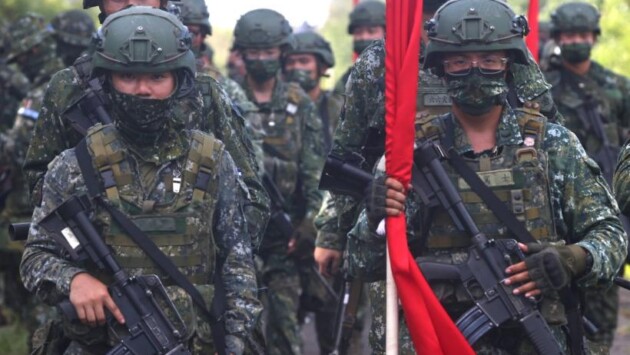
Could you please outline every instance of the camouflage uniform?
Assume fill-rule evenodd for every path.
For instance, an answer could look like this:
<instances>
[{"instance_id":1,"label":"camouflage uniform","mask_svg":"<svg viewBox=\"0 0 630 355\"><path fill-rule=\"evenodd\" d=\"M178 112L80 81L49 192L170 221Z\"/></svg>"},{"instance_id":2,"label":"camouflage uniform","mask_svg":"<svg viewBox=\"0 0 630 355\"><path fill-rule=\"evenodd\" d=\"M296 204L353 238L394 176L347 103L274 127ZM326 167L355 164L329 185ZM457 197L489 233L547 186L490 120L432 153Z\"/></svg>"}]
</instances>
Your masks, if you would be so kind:
<instances>
[{"instance_id":1,"label":"camouflage uniform","mask_svg":"<svg viewBox=\"0 0 630 355\"><path fill-rule=\"evenodd\" d=\"M279 188L288 204L287 208L291 212L293 221L312 220L321 203L321 193L318 189L319 175L323 164L322 125L312 102L297 84L286 84L277 77L276 85L270 102L258 105L265 133L264 144L264 170L274 181ZM300 279L294 258L286 254L287 241L276 229L268 228L263 239L261 253L264 263L262 273L263 281L267 288L269 317L267 328L268 350L269 354L299 354L301 341L297 322L298 302L300 294ZM255 98L246 85L245 89L251 100L255 102Z\"/></svg>"},{"instance_id":2,"label":"camouflage uniform","mask_svg":"<svg viewBox=\"0 0 630 355\"><path fill-rule=\"evenodd\" d=\"M111 104L110 115L114 123L110 125L95 124L87 130L84 142L87 156L81 157L75 149L66 150L53 160L44 180L41 201L35 209L32 228L23 258L21 274L28 289L35 291L47 304L55 304L68 297L74 276L85 271L106 284L113 279L92 263L70 260L68 253L61 250L51 231L41 228L38 223L70 197L99 189L101 197L111 206L125 213L198 289L207 305L212 302L219 281L225 290L225 312L217 318L225 322L227 353L242 354L262 307L257 299L251 244L242 207L242 183L232 158L218 139L201 131L184 129L189 112L179 110L180 98L189 91L194 91L195 59L190 47L190 34L176 17L159 9L138 6L128 8L108 17L96 39L100 44L91 58L93 75L111 77L111 84L103 87L103 94ZM89 215L118 262L130 275L157 274L168 288L167 292L184 321L186 329L179 329L193 354L215 353L210 322L192 302L190 296L153 261L143 247L132 240L125 229L115 222L102 204L93 204ZM135 331L115 325L91 328L64 320L63 333L71 342L66 353L79 354L100 353L118 342L117 335ZM167 72L171 75L171 93L147 98L139 90L120 88L113 72L136 78L138 73L150 75ZM94 175L90 181L78 163L91 164ZM133 50L136 44L153 43L149 51ZM43 347L50 347L45 335L38 339ZM127 53L119 48L132 48ZM91 181L98 186L85 186Z\"/></svg>"},{"instance_id":3,"label":"camouflage uniform","mask_svg":"<svg viewBox=\"0 0 630 355\"><path fill-rule=\"evenodd\" d=\"M185 221L187 233L178 237L193 237L194 243L174 248L169 241L155 242L194 283L210 305L213 289L209 277L214 267L214 252L223 267L219 270L227 295L225 319L227 334L234 336L245 343L262 309L256 297L256 286L251 247L238 195L233 192L240 190L238 175L233 160L216 139L211 159L216 165L212 166L215 174L202 201L193 202L193 181L186 177L189 171L183 171L182 185L178 193L173 186L174 169L187 169L190 150L204 139L214 140L200 132L182 131L170 128L165 132L157 150L153 146L138 147L121 137L112 126L94 126L88 134L87 141L90 147L98 144L92 137L105 136L113 138L110 145L114 151L124 152L124 158L119 163L121 174L127 174L129 184L117 186L121 200L111 202L133 218L141 217L154 221L171 218ZM21 271L26 287L50 304L55 304L69 295L71 279L79 272L88 272L98 276L98 270L69 261L49 233L36 224L69 197L88 193L73 148L64 152L53 161L44 181L42 204L35 209L32 228L26 246ZM97 207L93 218L105 235L105 240L115 251L116 258L130 274L162 273L144 254L142 249L120 240L120 231L116 231L107 212ZM197 309L192 309L189 296L178 286L166 283L171 298L186 322L188 343L193 354L210 354L214 351L207 321ZM70 346L72 354L90 354L101 346L113 346L117 341L105 332L105 327L91 329L82 325L64 323L65 334L75 343ZM147 199L155 202L156 209L143 212L143 202ZM175 257L188 254L189 259ZM203 257L200 262L195 260L199 255ZM139 174L148 170L151 174ZM147 234L152 228L146 227Z\"/></svg>"},{"instance_id":4,"label":"camouflage uniform","mask_svg":"<svg viewBox=\"0 0 630 355\"><path fill-rule=\"evenodd\" d=\"M226 144L226 148L233 158L246 185L242 190L246 201L244 205L248 227L255 245L259 244L269 213L269 204L268 197L262 186L258 177L258 165L253 156L253 148L244 126L243 118L234 111L231 101L225 92L216 81L206 75L201 74L196 77L196 89L186 96L181 98L174 109L187 128L193 128L212 133ZM49 162L60 152L77 144L82 137L71 125L65 113L85 95L84 84L75 66L58 71L52 78L45 93L41 112L35 128L35 132L28 151L24 167L33 195L33 204L39 204L40 197L38 192L41 188L41 179Z\"/></svg>"},{"instance_id":5,"label":"camouflage uniform","mask_svg":"<svg viewBox=\"0 0 630 355\"><path fill-rule=\"evenodd\" d=\"M29 200L28 187L21 169L31 137L42 103L43 93L51 76L63 67L63 62L56 56L56 45L51 32L45 28L43 18L31 14L19 19L12 27L11 38L14 44L9 56L9 61L16 61L18 66L28 75L32 88L21 103L14 121L14 126L4 134L0 135L0 147L3 154L2 163L10 168L11 189L5 197L4 207L0 213L0 245L3 249L3 253L15 254L11 259L17 260L22 250L21 243L8 242L8 224L29 221L32 214L32 207ZM16 262L7 269L6 280L8 288L5 295L8 303L17 309L30 334L47 321L54 312L49 308L38 305L34 298L24 293L22 285L18 277L18 263ZM36 56L28 52L35 48L39 51Z\"/></svg>"},{"instance_id":6,"label":"camouflage uniform","mask_svg":"<svg viewBox=\"0 0 630 355\"><path fill-rule=\"evenodd\" d=\"M23 74L13 65L9 65L2 59L0 59L0 102L2 102L2 108L0 108L0 132L3 132L12 127L14 123L15 115L19 107L21 101L30 90L30 83L27 77Z\"/></svg>"},{"instance_id":7,"label":"camouflage uniform","mask_svg":"<svg viewBox=\"0 0 630 355\"><path fill-rule=\"evenodd\" d=\"M618 150L628 137L630 125L630 82L627 78L612 72L593 60L587 59L591 61L588 72L584 75L573 73L560 62L553 65L545 73L546 78L552 85L553 98L565 120L564 125L576 135L587 152L601 167L606 181L611 184ZM596 325L598 332L594 334L587 334L588 338L601 344L607 348L611 347L617 325L617 316L619 308L618 287L595 287L587 290L583 296L584 315ZM583 31L599 34L598 12L592 5L581 3L567 3L556 9L552 17L552 33L557 37L560 32ZM595 134L596 128L589 122L588 111L595 112L595 119L600 120L602 129L611 150L607 151L600 137ZM599 154L608 155L610 163L602 160Z\"/></svg>"},{"instance_id":8,"label":"camouflage uniform","mask_svg":"<svg viewBox=\"0 0 630 355\"><path fill-rule=\"evenodd\" d=\"M587 250L593 257L593 267L576 281L583 288L598 284L609 284L624 260L627 240L617 216L618 208L597 166L586 154L574 134L561 126L546 122L543 116L513 110L505 105L496 134L499 153L484 152L474 155L468 138L452 114L430 118L423 117L417 123L419 137L438 139L449 133L443 125L443 119L452 119L454 123L454 146L459 155L464 156L474 170L481 170L488 176L499 174L507 168L514 181L506 183L489 177L488 181L498 181L492 188L499 197L503 191L521 189L526 197L525 209L540 212L523 214L527 228L538 241L545 242L576 244ZM464 233L459 232L442 209L432 210L431 225L427 226L427 217L429 210L411 190L405 208L407 219L408 243L416 246L421 238L427 238L413 252L418 262L429 260L457 264L466 260L470 237ZM349 235L348 255L351 273L369 275L373 281L384 279L385 265L385 242L368 224L366 214L362 213L357 224ZM483 337L474 347L480 353L496 353L501 349L510 353L528 354L534 351L530 342L522 337L522 330L503 327ZM509 232L497 219L487 218L493 214L471 194L469 187L456 184L469 211L476 220L481 231L491 238L510 238ZM434 291L452 318L456 318L473 304L460 285L436 282L430 282ZM564 333L557 327L566 323L563 307L557 294L544 296L540 304L542 314L554 329L554 334L565 347ZM524 129L532 120L540 124L534 143L539 161L534 169L522 167L530 165L518 153L524 146ZM384 353L384 327L382 314L374 318L373 348L376 353ZM414 353L408 336L402 344L403 353ZM383 283L371 287L372 293L383 297ZM442 164L454 180L458 176L447 163ZM502 343L506 338L512 338L510 344ZM507 195L506 205L512 206ZM523 175L524 179L517 179L516 175Z\"/></svg>"}]
</instances>

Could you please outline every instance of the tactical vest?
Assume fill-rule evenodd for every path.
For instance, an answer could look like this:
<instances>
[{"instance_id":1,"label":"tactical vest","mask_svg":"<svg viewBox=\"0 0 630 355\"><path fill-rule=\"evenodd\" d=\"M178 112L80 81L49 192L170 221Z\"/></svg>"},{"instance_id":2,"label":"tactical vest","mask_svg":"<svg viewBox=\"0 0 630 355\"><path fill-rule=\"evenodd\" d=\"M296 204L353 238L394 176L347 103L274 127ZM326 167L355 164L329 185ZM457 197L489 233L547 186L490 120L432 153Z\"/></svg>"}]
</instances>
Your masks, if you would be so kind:
<instances>
[{"instance_id":1,"label":"tactical vest","mask_svg":"<svg viewBox=\"0 0 630 355\"><path fill-rule=\"evenodd\" d=\"M558 241L551 205L547 154L542 148L545 133L546 119L535 111L517 108L515 112L524 142L518 145L505 145L492 157L471 158L462 157L505 205L525 226L535 239L544 242ZM431 223L427 233L426 226L416 226L419 230L415 235L422 235L426 238L419 254L424 258L450 263L461 263L467 259L467 249L471 244L471 237L465 233L458 230L445 210L441 207L423 212ZM513 238L507 229L465 181L446 161L442 164L480 231L490 239ZM442 145L446 144L445 136L454 132L447 132L444 119L453 119L449 116L429 117L419 114L416 123L416 134L418 138L426 137L431 140L440 140ZM436 286L432 283L439 298L448 304L453 302L467 304L470 300L462 287L441 285ZM557 298L552 296L542 301L541 310L548 321L556 324L564 322L564 308Z\"/></svg>"},{"instance_id":2,"label":"tactical vest","mask_svg":"<svg viewBox=\"0 0 630 355\"><path fill-rule=\"evenodd\" d=\"M265 133L263 141L263 148L265 153L264 162L265 171L274 181L285 198L289 198L296 192L298 182L300 154L303 140L302 134L305 122L296 116L301 100L301 90L298 84L291 83L287 84L287 95L286 104L281 111L272 107L270 112L260 112Z\"/></svg>"},{"instance_id":3,"label":"tactical vest","mask_svg":"<svg viewBox=\"0 0 630 355\"><path fill-rule=\"evenodd\" d=\"M92 155L94 168L100 174L106 197L112 204L127 215L173 262L192 283L198 285L210 284L213 276L216 259L216 248L214 243L212 219L214 212L218 187L217 180L218 165L223 149L222 143L198 131L191 131L191 146L188 152L181 177L167 175L162 183L166 186L172 185L172 189L166 196L167 203L157 203L153 201L143 201L136 188L131 187L132 182L140 179L128 157L129 153L115 129L110 126L95 126L89 133L87 140L88 149ZM146 255L107 214L99 214L98 222L102 227L106 243L111 246L120 264L132 274L158 274L165 285L173 284Z\"/></svg>"}]
</instances>

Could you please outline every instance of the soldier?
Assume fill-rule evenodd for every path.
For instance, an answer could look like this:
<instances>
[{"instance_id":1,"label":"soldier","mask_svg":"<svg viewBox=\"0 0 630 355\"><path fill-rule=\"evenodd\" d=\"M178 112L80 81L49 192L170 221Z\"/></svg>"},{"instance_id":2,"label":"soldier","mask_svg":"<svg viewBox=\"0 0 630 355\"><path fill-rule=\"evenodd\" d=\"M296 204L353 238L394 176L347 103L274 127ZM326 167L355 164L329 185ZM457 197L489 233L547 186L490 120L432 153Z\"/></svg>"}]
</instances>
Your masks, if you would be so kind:
<instances>
[{"instance_id":1,"label":"soldier","mask_svg":"<svg viewBox=\"0 0 630 355\"><path fill-rule=\"evenodd\" d=\"M92 18L86 12L79 10L70 10L59 14L52 19L51 24L54 30L54 36L57 41L57 52L59 57L63 59L65 66L71 66L77 58L87 50L91 40L91 35L96 31Z\"/></svg>"},{"instance_id":2,"label":"soldier","mask_svg":"<svg viewBox=\"0 0 630 355\"><path fill-rule=\"evenodd\" d=\"M269 354L300 354L300 337L297 316L300 291L300 281L295 259L303 256L315 233L313 218L321 203L321 193L318 189L318 179L323 162L322 125L312 102L297 84L283 82L280 77L281 60L290 48L292 31L287 20L280 14L270 9L257 9L244 14L237 22L234 32L234 47L240 51L245 63L247 71L244 86L250 100L258 106L265 132L264 143L264 172L276 186L286 203L286 207L296 227L293 236L284 235L277 225L271 222L264 236L260 254L263 260L262 278L264 284L268 287L267 298L268 321L266 329Z\"/></svg>"},{"instance_id":3,"label":"soldier","mask_svg":"<svg viewBox=\"0 0 630 355\"><path fill-rule=\"evenodd\" d=\"M298 83L310 97L316 106L323 124L323 144L325 152L330 150L332 138L343 103L341 96L320 87L320 80L335 63L333 54L330 44L320 35L314 32L302 32L294 34L294 47L288 51L283 64L283 72L286 80ZM312 261L300 264L302 276L303 290L300 307L301 311L309 310L315 312L315 322L320 352L327 355L333 351L334 340L334 320L336 309L336 303L326 292L318 280L323 280L312 274ZM331 197L327 193L324 198L324 203Z\"/></svg>"},{"instance_id":4,"label":"soldier","mask_svg":"<svg viewBox=\"0 0 630 355\"><path fill-rule=\"evenodd\" d=\"M11 188L4 198L4 207L0 213L0 237L2 252L11 256L4 259L7 263L12 260L11 265L7 265L5 277L7 288L4 292L8 304L15 308L30 334L50 318L45 315L52 312L46 307L41 307L25 293L18 274L19 256L23 250L20 243L9 242L8 233L8 224L29 221L33 211L28 196L28 187L21 169L36 121L37 121L47 83L53 74L64 67L62 60L57 56L55 40L51 31L46 25L44 18L36 14L26 14L10 26L10 40L12 44L8 57L9 62L15 63L27 76L33 86L19 107L12 128L0 136L1 165L8 167Z\"/></svg>"},{"instance_id":5,"label":"soldier","mask_svg":"<svg viewBox=\"0 0 630 355\"><path fill-rule=\"evenodd\" d=\"M246 71L243 59L238 50L233 47L230 50L227 62L228 77L233 80L242 85L246 74Z\"/></svg>"},{"instance_id":6,"label":"soldier","mask_svg":"<svg viewBox=\"0 0 630 355\"><path fill-rule=\"evenodd\" d=\"M506 271L505 285L516 285L514 292L529 297L539 297L538 306L563 352L568 352L567 337L560 327L568 322L558 290L573 281L581 289L598 283L610 284L624 260L627 240L617 216L618 209L595 162L588 157L575 135L565 128L547 121L544 116L531 109L512 109L507 103L507 67L516 62L526 65L528 53L523 39L528 27L523 17L516 17L508 5L499 0L463 0L449 2L439 9L428 28L429 39L423 68L432 68L444 79L453 102L451 113L435 117L418 117L416 124L419 139L441 145L447 151L452 148L468 167L486 177L495 193L510 212L517 215L537 243L519 245L526 254L525 260L509 266ZM417 261L436 261L449 264L458 264L467 259L471 237L457 229L441 206L433 207L424 204L412 189L405 197L405 189L396 179L388 178L380 171L367 197L367 206L349 237L350 270L377 279L384 278L385 240L376 234L376 227L385 216L406 213L408 220L408 239ZM482 337L472 347L479 353L503 353L526 354L535 352L532 343L519 327L508 323ZM483 194L465 184L454 184L480 230L490 238L514 238L511 226L500 221L478 197ZM430 284L450 316L456 319L474 303L458 282L433 280ZM401 353L413 353L413 348L403 323ZM489 34L475 33L470 25L482 21L495 29ZM442 165L454 182L461 178L450 165L443 160ZM521 191L525 199L510 198L510 191ZM507 173L510 177L507 181L495 178ZM525 151L535 151L533 160L529 159ZM384 344L373 344L379 354Z\"/></svg>"},{"instance_id":7,"label":"soldier","mask_svg":"<svg viewBox=\"0 0 630 355\"><path fill-rule=\"evenodd\" d=\"M0 132L3 132L13 126L15 115L19 107L20 102L26 95L30 89L30 84L28 78L13 65L7 64L6 57L10 49L10 43L8 30L7 26L2 25L0 28L0 102L2 102L2 106L0 109ZM4 192L0 190L0 194Z\"/></svg>"},{"instance_id":8,"label":"soldier","mask_svg":"<svg viewBox=\"0 0 630 355\"><path fill-rule=\"evenodd\" d=\"M101 353L116 343L113 333L106 333L104 310L108 310L120 324L124 323L123 315L110 296L101 271L88 265L71 261L47 230L37 224L71 196L80 196L96 186L107 203L126 214L131 220L142 221L143 231L151 236L158 247L204 296L206 303L210 304L216 287L211 276L216 271L226 292L225 312L221 317L225 322L227 354L241 354L262 307L256 297L256 287L250 240L240 203L238 174L234 163L221 141L201 131L182 129L182 121L173 110L179 91L189 89L180 83L181 77L195 74L195 59L190 47L190 34L173 15L158 9L138 6L127 9L108 17L98 35L100 45L92 57L93 76L105 75L109 84L103 90L115 104L110 111L115 124L92 126L87 133L83 150L88 156L82 155L79 148L68 149L53 160L44 180L42 204L35 209L32 226L21 266L21 273L27 287L51 305L69 297L82 324L64 325L65 334L71 341L65 354ZM130 242L130 236L113 224L110 210L94 203L91 217L122 267L134 275L154 273L161 277L173 302L186 323L186 344L193 354L211 354L215 352L207 320L190 301L190 296L149 259L142 246ZM173 225L187 225L184 229L174 228L170 237L164 239L164 219L173 219ZM101 185L108 183L97 173L107 168L114 172L115 185ZM148 51L120 51L120 47L132 49L143 41L156 44ZM86 176L90 170L81 168L82 160L92 166L92 180ZM205 183L199 184L200 174L206 174Z\"/></svg>"},{"instance_id":9,"label":"soldier","mask_svg":"<svg viewBox=\"0 0 630 355\"><path fill-rule=\"evenodd\" d=\"M553 86L551 91L560 111L565 119L565 126L575 133L587 152L598 164L607 182L611 183L620 147L627 138L630 126L630 83L628 79L612 72L590 58L591 50L601 33L599 22L600 14L594 6L580 2L571 2L559 6L551 15L553 40L560 48L560 62L545 72L546 78ZM612 344L617 324L617 316L619 305L618 287L613 286L609 288L599 287L589 289L584 296L584 305L585 315L599 328L595 334L586 335L608 351Z\"/></svg>"},{"instance_id":10,"label":"soldier","mask_svg":"<svg viewBox=\"0 0 630 355\"><path fill-rule=\"evenodd\" d=\"M98 89L99 84L98 80L90 84L91 64L90 56L82 56L74 65L55 74L49 84L35 129L35 133L27 154L24 168L32 193L31 197L34 205L40 204L42 178L50 161L63 150L75 146L91 125L99 120L95 117L95 107L108 105ZM250 140L244 127L244 122L225 92L215 80L205 75L197 75L193 77L183 77L181 84L190 89L184 90L174 109L182 112L178 117L186 118L186 128L197 129L212 133L223 141L235 162L245 184L241 190L245 201L244 205L248 226L253 242L257 245L264 230L269 213L269 200L257 176L258 170ZM84 0L84 8L99 6L102 12L100 19L131 4L141 4L155 6L165 5L166 1L148 0L123 1L105 0ZM89 86L97 83L97 88Z\"/></svg>"},{"instance_id":11,"label":"soldier","mask_svg":"<svg viewBox=\"0 0 630 355\"><path fill-rule=\"evenodd\" d=\"M385 4L377 0L360 1L349 15L348 34L352 35L353 39L353 52L358 56L372 43L385 37ZM345 92L345 86L351 73L352 67L347 70L337 82L334 89L335 93L342 94Z\"/></svg>"}]
</instances>

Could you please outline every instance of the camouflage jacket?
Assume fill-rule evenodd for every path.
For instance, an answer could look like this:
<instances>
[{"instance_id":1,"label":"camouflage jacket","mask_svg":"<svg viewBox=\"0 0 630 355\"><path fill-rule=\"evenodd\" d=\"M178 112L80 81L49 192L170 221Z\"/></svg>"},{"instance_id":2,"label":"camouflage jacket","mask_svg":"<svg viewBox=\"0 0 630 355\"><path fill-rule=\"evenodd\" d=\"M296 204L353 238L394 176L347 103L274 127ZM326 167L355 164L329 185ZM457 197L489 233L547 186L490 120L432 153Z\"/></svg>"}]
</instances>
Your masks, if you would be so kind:
<instances>
[{"instance_id":1,"label":"camouflage jacket","mask_svg":"<svg viewBox=\"0 0 630 355\"><path fill-rule=\"evenodd\" d=\"M226 93L213 79L205 75L198 75L196 80L197 88L189 95L177 101L174 111L176 117L181 117L186 128L197 129L214 134L218 138L225 142L227 151L231 154L246 185L244 192L245 201L244 206L253 241L256 245L261 237L269 215L269 202L268 197L257 175L258 170L249 138L245 130L243 118L236 114ZM35 128L35 132L23 166L32 194L33 205L39 204L42 178L50 161L63 150L74 147L82 137L70 124L65 113L85 95L81 78L75 66L71 66L56 73L52 78L45 93L41 112Z\"/></svg>"},{"instance_id":2,"label":"camouflage jacket","mask_svg":"<svg viewBox=\"0 0 630 355\"><path fill-rule=\"evenodd\" d=\"M216 251L194 250L208 257L214 255L222 262L221 277L226 290L226 309L225 318L227 334L235 336L244 341L253 328L262 308L256 296L256 283L250 239L242 211L238 173L229 153L222 150L214 150L215 171L209 184L216 193L206 193L201 202L196 202L194 216L181 207L192 204L194 185L186 179L187 170L182 170L181 190L173 186L173 169L189 169L189 152L193 143L191 131L168 129L157 147L142 147L134 145L118 134L112 126L95 126L88 134L88 147L95 128L113 132L116 138L111 145L124 152L120 166L121 172L132 173L128 183L117 188L124 199L121 209L131 216L142 214L146 216L167 214L173 218L179 218L176 214L188 213L186 219L188 225L181 232L198 229L199 233L215 240L208 242L198 241L197 248L206 248L214 243ZM98 271L85 264L73 262L47 231L39 226L38 222L70 197L88 193L77 159L75 148L65 151L53 160L44 180L42 202L34 211L32 228L29 234L21 266L21 274L26 288L37 293L46 303L55 304L69 295L71 279L79 272L89 272L96 276L100 275ZM189 333L201 337L209 337L191 311L191 304L179 296L181 289L166 283L169 295L178 307L189 307L178 310L189 327ZM121 233L114 231L110 216L102 207L97 205L91 217L103 234ZM177 257L170 254L187 253L185 244L170 245L163 244L162 250L177 264ZM117 261L125 266L125 258L133 257L129 243L125 247L115 246ZM143 273L144 268L132 263L127 269L131 275ZM204 291L202 278L195 283L210 305L211 294ZM153 200L156 208L141 212L142 201ZM179 266L183 273L189 277L194 277L195 268ZM115 239L106 238L106 243L115 243ZM118 204L107 197L108 203Z\"/></svg>"},{"instance_id":3,"label":"camouflage jacket","mask_svg":"<svg viewBox=\"0 0 630 355\"><path fill-rule=\"evenodd\" d=\"M564 68L553 69L545 73L547 79L553 86L551 90L555 102L565 121L564 125L576 134L589 155L595 159L605 169L603 163L596 158L603 144L603 138L596 135L598 130L589 120L589 112L594 113L595 119L601 122L601 130L611 147L619 148L629 136L630 128L630 81L626 78L608 70L596 62L592 62L588 73L583 76L575 74ZM613 166L609 168L607 179L611 178ZM616 151L611 153L611 160L616 160Z\"/></svg>"},{"instance_id":4,"label":"camouflage jacket","mask_svg":"<svg viewBox=\"0 0 630 355\"><path fill-rule=\"evenodd\" d=\"M264 156L264 171L277 185L284 198L287 205L287 209L295 221L305 218L313 218L321 206L322 194L318 189L318 185L324 158L322 123L311 100L297 84L285 83L277 76L271 99L268 103L257 103L254 94L248 86L244 87L251 101L257 104L265 135L263 143ZM269 238L272 245L279 241ZM267 230L267 235L276 232Z\"/></svg>"},{"instance_id":5,"label":"camouflage jacket","mask_svg":"<svg viewBox=\"0 0 630 355\"><path fill-rule=\"evenodd\" d=\"M549 188L540 191L551 205L550 213L553 221L550 234L541 235L540 239L552 242L554 238L562 242L579 244L593 256L593 267L577 281L579 286L586 287L599 283L610 284L623 262L626 254L627 238L617 217L618 207L607 186L596 163L588 157L575 135L565 128L557 124L547 123L543 132L539 150L546 156L538 159L546 159L546 176L540 177L547 182ZM349 236L348 251L351 274L368 275L371 280L382 280L385 276L385 239L377 235L368 222L364 210ZM523 146L524 140L515 112L506 105L496 134L497 144L501 152L511 146ZM407 232L409 244L412 245L419 240L428 210L412 190L406 200ZM460 155L468 155L473 152L468 138L455 118L454 147ZM462 262L467 259L465 249L442 246L441 252L449 256L449 262ZM422 246L422 257L428 256L439 257L441 251L427 251L427 246ZM498 221L493 233L505 233L505 229ZM465 204L471 213L479 213L472 210L472 201ZM429 231L430 236L437 227L434 220ZM527 227L536 238L535 232L528 223ZM474 159L483 159L485 152ZM443 163L448 172L449 168L448 163ZM531 196L532 201L541 199ZM378 171L377 175L382 175L384 171Z\"/></svg>"},{"instance_id":6,"label":"camouflage jacket","mask_svg":"<svg viewBox=\"0 0 630 355\"><path fill-rule=\"evenodd\" d=\"M0 102L2 102L2 107L0 110L0 132L3 132L13 126L15 115L19 107L20 101L26 96L30 89L30 83L27 77L18 70L13 65L9 65L0 59Z\"/></svg>"},{"instance_id":7,"label":"camouflage jacket","mask_svg":"<svg viewBox=\"0 0 630 355\"><path fill-rule=\"evenodd\" d=\"M336 83L333 89L333 92L339 95L344 95L345 93L346 85L350 76L353 67L351 66L352 67L348 68Z\"/></svg>"},{"instance_id":8,"label":"camouflage jacket","mask_svg":"<svg viewBox=\"0 0 630 355\"><path fill-rule=\"evenodd\" d=\"M340 95L333 91L322 90L315 103L322 121L324 137L324 151L328 152L332 145L332 140L343 105L343 96Z\"/></svg>"}]
</instances>

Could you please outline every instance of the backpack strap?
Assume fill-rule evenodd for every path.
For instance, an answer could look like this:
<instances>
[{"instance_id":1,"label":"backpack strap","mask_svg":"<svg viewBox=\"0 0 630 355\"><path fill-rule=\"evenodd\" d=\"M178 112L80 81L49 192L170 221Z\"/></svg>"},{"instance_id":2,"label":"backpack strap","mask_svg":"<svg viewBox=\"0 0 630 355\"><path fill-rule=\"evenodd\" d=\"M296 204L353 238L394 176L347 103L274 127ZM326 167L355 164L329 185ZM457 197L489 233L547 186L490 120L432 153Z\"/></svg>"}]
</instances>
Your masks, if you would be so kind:
<instances>
[{"instance_id":1,"label":"backpack strap","mask_svg":"<svg viewBox=\"0 0 630 355\"><path fill-rule=\"evenodd\" d=\"M222 143L212 136L196 130L192 132L192 142L184 175L185 181L193 187L193 194L192 198L194 202L201 202L205 197L207 193L212 196L216 196L216 184L210 184L211 181L217 177L218 167L219 163L224 147Z\"/></svg>"}]
</instances>

